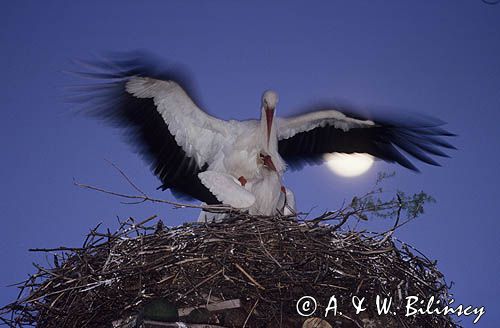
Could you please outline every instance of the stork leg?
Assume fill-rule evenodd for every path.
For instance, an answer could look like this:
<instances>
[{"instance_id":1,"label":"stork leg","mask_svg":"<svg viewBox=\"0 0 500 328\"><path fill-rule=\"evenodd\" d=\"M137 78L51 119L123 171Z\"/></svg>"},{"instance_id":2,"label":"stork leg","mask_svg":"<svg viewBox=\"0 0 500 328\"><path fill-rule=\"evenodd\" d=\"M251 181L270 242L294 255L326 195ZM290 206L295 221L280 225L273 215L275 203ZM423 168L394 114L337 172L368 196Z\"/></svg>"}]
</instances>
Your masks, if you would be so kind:
<instances>
[{"instance_id":1,"label":"stork leg","mask_svg":"<svg viewBox=\"0 0 500 328\"><path fill-rule=\"evenodd\" d=\"M295 202L295 198L293 192L289 189L287 189L283 184L281 187L281 192L282 192L284 196L283 213L285 216L288 215L296 215Z\"/></svg>"}]
</instances>

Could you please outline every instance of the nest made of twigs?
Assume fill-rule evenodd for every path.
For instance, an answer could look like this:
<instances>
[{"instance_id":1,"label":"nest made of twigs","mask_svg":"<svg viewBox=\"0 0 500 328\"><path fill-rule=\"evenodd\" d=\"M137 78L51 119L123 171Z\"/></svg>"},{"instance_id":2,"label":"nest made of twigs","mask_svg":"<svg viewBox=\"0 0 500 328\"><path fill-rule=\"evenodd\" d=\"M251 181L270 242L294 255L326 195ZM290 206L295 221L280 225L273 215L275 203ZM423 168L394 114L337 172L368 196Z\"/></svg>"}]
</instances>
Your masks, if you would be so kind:
<instances>
[{"instance_id":1,"label":"nest made of twigs","mask_svg":"<svg viewBox=\"0 0 500 328\"><path fill-rule=\"evenodd\" d=\"M152 223L151 218L139 224L127 220L116 233L91 231L82 248L62 248L41 250L52 253L58 251L52 268L38 267L38 272L22 285L23 295L15 302L3 308L3 322L13 327L36 325L38 327L111 327L119 324L117 320L133 316L144 319L144 308L156 300L176 309L202 307L213 302L236 300L242 304L239 308L206 314L202 323L225 327L300 327L305 319L297 314L296 303L302 296L311 295L319 302L316 316L322 316L331 296L335 295L341 315L324 317L333 327L457 327L450 317L442 315L420 315L406 317L402 310L393 315L381 316L376 314L374 302L377 296L392 297L393 308L402 307L407 296L416 296L426 300L433 296L445 303L449 298L448 289L441 274L434 263L415 250L396 241L391 234L370 234L342 230L342 227L301 221L296 218L270 217L256 217L239 213L222 222L206 224L193 223L171 228ZM353 296L365 297L368 309L357 315L350 301ZM193 316L181 318L178 311L170 321L196 322Z\"/></svg>"}]
</instances>

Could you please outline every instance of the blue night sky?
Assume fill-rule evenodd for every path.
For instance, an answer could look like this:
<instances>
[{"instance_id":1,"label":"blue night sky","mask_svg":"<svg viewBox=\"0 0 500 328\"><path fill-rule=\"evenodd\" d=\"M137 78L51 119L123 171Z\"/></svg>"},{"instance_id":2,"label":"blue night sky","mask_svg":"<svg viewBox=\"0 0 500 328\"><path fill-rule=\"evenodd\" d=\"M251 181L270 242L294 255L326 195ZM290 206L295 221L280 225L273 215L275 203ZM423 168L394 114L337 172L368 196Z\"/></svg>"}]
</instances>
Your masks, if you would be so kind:
<instances>
[{"instance_id":1,"label":"blue night sky","mask_svg":"<svg viewBox=\"0 0 500 328\"><path fill-rule=\"evenodd\" d=\"M0 305L16 298L17 290L3 286L20 281L33 271L32 261L46 263L43 257L28 252L29 247L80 246L87 231L101 221L107 227L116 228L116 218L132 216L141 219L157 213L169 226L196 219L195 210L174 210L164 205L123 205L114 197L76 188L72 179L122 192L133 192L106 160L116 163L140 186L152 196L174 200L169 192L162 193L155 190L159 183L144 163L122 139L119 131L75 113L64 100L65 86L79 82L62 71L72 69L71 59L88 58L110 51L146 49L171 62L183 64L193 75L203 107L220 118L258 118L261 92L271 87L280 93L278 115L287 115L313 102L342 100L363 108L386 106L431 115L448 122L447 128L460 135L452 140L459 150L450 152L452 159L442 159L440 168L417 163L422 172L418 174L378 161L366 175L350 179L336 176L324 166L309 167L299 172L286 174L286 183L295 191L299 209L305 212L314 207L316 212L338 208L344 199L367 192L375 180L378 171L396 171L397 176L386 183L387 190L425 191L437 199L419 219L397 231L397 237L413 245L437 262L449 281L453 281L456 303L486 307L486 313L476 327L495 327L500 323L499 278L500 264L498 231L500 227L498 214L500 166L500 5L488 5L480 0L440 1L368 1L364 2L330 1L303 2L291 1L272 2L198 1L111 1L107 2L25 1L3 2L0 17L1 60L0 177L2 236L0 240ZM470 319L464 325L471 328Z\"/></svg>"}]
</instances>

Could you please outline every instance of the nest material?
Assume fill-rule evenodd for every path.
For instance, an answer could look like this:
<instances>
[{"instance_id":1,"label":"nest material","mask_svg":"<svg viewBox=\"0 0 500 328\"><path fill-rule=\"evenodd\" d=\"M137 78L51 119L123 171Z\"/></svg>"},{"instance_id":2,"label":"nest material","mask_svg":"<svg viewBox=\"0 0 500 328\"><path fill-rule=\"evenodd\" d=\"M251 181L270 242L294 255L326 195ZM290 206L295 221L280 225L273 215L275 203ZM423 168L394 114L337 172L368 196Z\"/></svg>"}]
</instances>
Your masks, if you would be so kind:
<instances>
[{"instance_id":1,"label":"nest material","mask_svg":"<svg viewBox=\"0 0 500 328\"><path fill-rule=\"evenodd\" d=\"M225 327L301 327L306 318L297 315L296 302L304 295L314 296L319 304L315 316L322 317L334 327L458 327L450 317L438 315L419 315L406 317L403 310L406 296L416 296L426 300L433 296L445 304L449 296L443 277L433 262L409 247L398 243L390 234L374 235L344 230L336 226L300 221L295 218L262 217L234 214L231 219L220 223L202 224L188 224L172 228L163 227L160 220L156 227L150 222L137 224L127 220L116 233L102 233L92 230L82 248L62 248L42 251L62 251L54 259L54 267L48 269L40 267L38 272L22 285L24 297L3 308L3 321L13 327L31 326L44 327L108 327L126 325L127 317L137 322L148 319L148 306L157 302L175 310L173 316L162 321L195 322ZM393 307L403 307L394 315L377 315L375 304L376 296L392 297ZM241 306L235 309L216 312L206 311L206 305L236 299ZM333 294L338 301L338 308L342 315L323 317L325 308ZM355 295L366 298L367 311L357 315L350 299ZM196 318L194 310L188 317L179 317L179 310L198 307L207 312Z\"/></svg>"}]
</instances>

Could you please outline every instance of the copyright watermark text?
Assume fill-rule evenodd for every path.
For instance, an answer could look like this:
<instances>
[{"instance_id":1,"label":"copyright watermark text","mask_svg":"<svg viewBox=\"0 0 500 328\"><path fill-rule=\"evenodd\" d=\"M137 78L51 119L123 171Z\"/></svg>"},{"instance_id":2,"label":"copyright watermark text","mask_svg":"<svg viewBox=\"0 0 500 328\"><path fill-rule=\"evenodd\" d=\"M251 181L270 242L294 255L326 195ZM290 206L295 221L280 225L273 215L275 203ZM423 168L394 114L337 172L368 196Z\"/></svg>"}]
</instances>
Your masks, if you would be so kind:
<instances>
[{"instance_id":1,"label":"copyright watermark text","mask_svg":"<svg viewBox=\"0 0 500 328\"><path fill-rule=\"evenodd\" d=\"M365 311L372 305L378 315L391 315L402 314L406 317L420 315L456 315L457 317L464 316L466 317L473 316L473 324L477 323L485 313L485 306L475 307L470 305L466 306L461 304L455 305L453 299L446 304L441 304L441 301L431 297L428 299L422 299L416 296L409 296L405 298L403 303L399 306L394 306L392 297L385 297L377 296L372 304L363 297L353 296L350 301L350 305L357 315ZM338 300L333 294L325 304L323 313L318 313L318 302L313 296L304 296L299 299L296 304L296 310L299 315L306 317L314 315L327 317L342 315Z\"/></svg>"}]
</instances>

